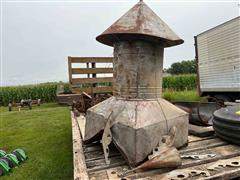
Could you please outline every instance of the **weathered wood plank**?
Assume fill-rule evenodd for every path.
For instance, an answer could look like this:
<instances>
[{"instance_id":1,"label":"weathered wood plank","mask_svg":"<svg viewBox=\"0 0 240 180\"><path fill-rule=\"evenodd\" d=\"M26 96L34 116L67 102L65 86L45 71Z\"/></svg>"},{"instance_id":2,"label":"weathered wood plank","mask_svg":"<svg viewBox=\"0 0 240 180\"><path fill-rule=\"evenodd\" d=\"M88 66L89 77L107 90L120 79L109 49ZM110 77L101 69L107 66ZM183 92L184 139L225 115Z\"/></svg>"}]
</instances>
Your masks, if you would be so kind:
<instances>
[{"instance_id":1,"label":"weathered wood plank","mask_svg":"<svg viewBox=\"0 0 240 180\"><path fill-rule=\"evenodd\" d=\"M89 174L90 180L109 180L107 174L107 172L105 170L103 171L89 172Z\"/></svg>"},{"instance_id":2,"label":"weathered wood plank","mask_svg":"<svg viewBox=\"0 0 240 180\"><path fill-rule=\"evenodd\" d=\"M113 73L113 68L72 68L72 74L91 74L106 73Z\"/></svg>"},{"instance_id":3,"label":"weathered wood plank","mask_svg":"<svg viewBox=\"0 0 240 180\"><path fill-rule=\"evenodd\" d=\"M98 160L104 160L104 152L95 152L97 151L90 153L89 154L85 154L86 163L87 162ZM118 152L114 152L116 153L111 153L109 156L109 158L115 157L119 157L122 155Z\"/></svg>"},{"instance_id":4,"label":"weathered wood plank","mask_svg":"<svg viewBox=\"0 0 240 180\"><path fill-rule=\"evenodd\" d=\"M95 63L93 62L98 63L112 63L113 61L113 57L71 57L71 62L74 63Z\"/></svg>"},{"instance_id":5,"label":"weathered wood plank","mask_svg":"<svg viewBox=\"0 0 240 180\"><path fill-rule=\"evenodd\" d=\"M116 172L121 172L126 170L130 168L126 165L122 165L122 166L110 168L104 169L106 170L101 170L93 172L89 172L89 176L93 177L96 176L106 173L108 174L108 172L113 172L113 171ZM111 173L113 174L115 173ZM116 173L115 175L117 175Z\"/></svg>"},{"instance_id":6,"label":"weathered wood plank","mask_svg":"<svg viewBox=\"0 0 240 180\"><path fill-rule=\"evenodd\" d=\"M72 84L75 85L87 83L92 83L90 84L95 83L102 83L109 82L113 82L113 78L111 77L100 77L96 78L73 78L72 80Z\"/></svg>"},{"instance_id":7,"label":"weathered wood plank","mask_svg":"<svg viewBox=\"0 0 240 180\"><path fill-rule=\"evenodd\" d=\"M201 141L196 141L189 143L187 147L184 147L180 149L180 153L184 153L193 152L195 151L207 149L220 146L227 145L228 143L218 138L213 138L215 139L208 139Z\"/></svg>"},{"instance_id":8,"label":"weathered wood plank","mask_svg":"<svg viewBox=\"0 0 240 180\"><path fill-rule=\"evenodd\" d=\"M92 168L88 169L88 172L92 172L99 171L104 169L107 170L105 169L121 166L126 165L126 162L124 161L118 161L113 163L112 163L109 165L104 165L96 166Z\"/></svg>"},{"instance_id":9,"label":"weathered wood plank","mask_svg":"<svg viewBox=\"0 0 240 180\"><path fill-rule=\"evenodd\" d=\"M87 147L84 148L84 153L90 153L96 151L102 151L102 145L101 144L99 145Z\"/></svg>"},{"instance_id":10,"label":"weathered wood plank","mask_svg":"<svg viewBox=\"0 0 240 180\"><path fill-rule=\"evenodd\" d=\"M196 142L197 141L201 141L209 139L213 139L217 137L215 135L206 137L198 137L193 135L189 135L188 138L188 143Z\"/></svg>"},{"instance_id":11,"label":"weathered wood plank","mask_svg":"<svg viewBox=\"0 0 240 180\"><path fill-rule=\"evenodd\" d=\"M85 116L81 114L79 117L75 117L79 127L81 135L81 136L84 140L85 132L85 128L86 120Z\"/></svg>"},{"instance_id":12,"label":"weathered wood plank","mask_svg":"<svg viewBox=\"0 0 240 180\"><path fill-rule=\"evenodd\" d=\"M74 171L74 178L75 180L79 180L84 179L82 180L87 180L89 179L87 171L87 169L85 161L85 157L83 152L82 143L82 139L80 133L80 132L76 119L75 120L74 115L71 111L72 129L73 147L73 153Z\"/></svg>"},{"instance_id":13,"label":"weathered wood plank","mask_svg":"<svg viewBox=\"0 0 240 180\"><path fill-rule=\"evenodd\" d=\"M84 92L89 94L96 93L111 93L113 91L113 87L111 86L107 86L103 87L98 87L82 88L72 87L72 92L75 93L79 94Z\"/></svg>"},{"instance_id":14,"label":"weathered wood plank","mask_svg":"<svg viewBox=\"0 0 240 180\"><path fill-rule=\"evenodd\" d=\"M71 57L68 57L68 66L69 80L70 85L72 82L72 70Z\"/></svg>"}]
</instances>

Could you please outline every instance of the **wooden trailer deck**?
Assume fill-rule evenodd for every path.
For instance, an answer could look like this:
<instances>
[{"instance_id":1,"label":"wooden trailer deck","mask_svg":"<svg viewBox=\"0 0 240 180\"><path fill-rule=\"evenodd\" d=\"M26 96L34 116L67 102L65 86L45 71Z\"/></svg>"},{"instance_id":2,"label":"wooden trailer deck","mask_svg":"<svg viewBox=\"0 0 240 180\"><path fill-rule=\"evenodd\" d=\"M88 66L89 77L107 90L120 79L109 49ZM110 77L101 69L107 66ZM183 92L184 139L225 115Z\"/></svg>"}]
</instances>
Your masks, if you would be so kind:
<instances>
[{"instance_id":1,"label":"wooden trailer deck","mask_svg":"<svg viewBox=\"0 0 240 180\"><path fill-rule=\"evenodd\" d=\"M71 111L72 123L74 170L74 180L87 179L97 180L110 179L117 179L121 180L132 179L231 179L240 177L240 147L226 142L213 135L202 138L190 135L189 138L189 145L180 149L180 153L182 157L185 156L182 160L182 165L177 169L159 169L148 171L135 173L123 178L118 177L118 173L123 171L129 168L125 161L115 147L110 147L110 158L111 162L110 165L106 165L101 143L97 142L85 145L82 142L82 134L84 134L85 117L81 116L76 118ZM186 155L205 155L205 157L199 159L187 158ZM219 168L211 170L214 166ZM208 156L210 154L215 157Z\"/></svg>"}]
</instances>

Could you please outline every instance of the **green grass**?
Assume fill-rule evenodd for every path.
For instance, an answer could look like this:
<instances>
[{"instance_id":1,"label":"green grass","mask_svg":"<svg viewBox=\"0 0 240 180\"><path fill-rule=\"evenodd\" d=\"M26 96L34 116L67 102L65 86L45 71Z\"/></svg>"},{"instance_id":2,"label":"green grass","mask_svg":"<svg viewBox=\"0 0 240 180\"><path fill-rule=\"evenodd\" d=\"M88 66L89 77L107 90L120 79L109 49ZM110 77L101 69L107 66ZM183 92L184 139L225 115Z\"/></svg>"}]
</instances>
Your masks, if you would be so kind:
<instances>
[{"instance_id":1,"label":"green grass","mask_svg":"<svg viewBox=\"0 0 240 180\"><path fill-rule=\"evenodd\" d=\"M207 101L206 97L199 97L199 96L196 91L197 90L194 90L190 91L165 91L163 94L163 98L164 98L169 101L198 101L205 102Z\"/></svg>"},{"instance_id":2,"label":"green grass","mask_svg":"<svg viewBox=\"0 0 240 180\"><path fill-rule=\"evenodd\" d=\"M1 177L2 180L14 179L19 180L34 179L39 180L52 179L50 180L59 179L63 179L65 180L73 178L72 151L72 143L71 126L70 115L68 107L60 106L52 103L50 104L44 104L40 107L35 107L31 110L26 109L19 112L16 109L12 112L8 112L6 107L0 107L0 149L4 149L5 151L9 152L17 148L23 148L26 152L29 158L28 160L17 168L14 168L10 176Z\"/></svg>"}]
</instances>

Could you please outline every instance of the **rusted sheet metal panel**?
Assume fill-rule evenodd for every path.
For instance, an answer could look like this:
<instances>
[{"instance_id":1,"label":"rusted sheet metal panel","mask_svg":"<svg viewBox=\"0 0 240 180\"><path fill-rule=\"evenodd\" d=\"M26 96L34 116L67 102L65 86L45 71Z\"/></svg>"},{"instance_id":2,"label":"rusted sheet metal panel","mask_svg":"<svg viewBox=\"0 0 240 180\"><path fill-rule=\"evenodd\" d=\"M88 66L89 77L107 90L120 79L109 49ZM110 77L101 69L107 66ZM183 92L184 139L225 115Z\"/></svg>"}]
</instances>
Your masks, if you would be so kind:
<instances>
[{"instance_id":1,"label":"rusted sheet metal panel","mask_svg":"<svg viewBox=\"0 0 240 180\"><path fill-rule=\"evenodd\" d=\"M71 62L74 63L112 63L113 61L113 57L71 57Z\"/></svg>"},{"instance_id":2,"label":"rusted sheet metal panel","mask_svg":"<svg viewBox=\"0 0 240 180\"><path fill-rule=\"evenodd\" d=\"M177 36L164 21L159 18L144 2L141 1L126 13L112 25L99 36L96 39L100 42L107 45L113 46L114 42L117 42L119 39L124 40L135 40L137 39L148 40L152 42L156 42L161 44L165 47L169 47L183 43L184 41Z\"/></svg>"},{"instance_id":3,"label":"rusted sheet metal panel","mask_svg":"<svg viewBox=\"0 0 240 180\"><path fill-rule=\"evenodd\" d=\"M72 68L72 74L93 74L102 73L100 74L109 73L113 73L113 69L111 68Z\"/></svg>"},{"instance_id":4,"label":"rusted sheet metal panel","mask_svg":"<svg viewBox=\"0 0 240 180\"><path fill-rule=\"evenodd\" d=\"M109 82L113 82L113 78L111 77L101 77L97 78L76 78L72 79L72 83L73 85L77 85L83 83L102 83Z\"/></svg>"},{"instance_id":5,"label":"rusted sheet metal panel","mask_svg":"<svg viewBox=\"0 0 240 180\"><path fill-rule=\"evenodd\" d=\"M197 43L198 61L199 80L201 92L239 92L240 90L240 43L240 33L239 29L240 19L239 17L218 26L210 30L200 34L196 36Z\"/></svg>"},{"instance_id":6,"label":"rusted sheet metal panel","mask_svg":"<svg viewBox=\"0 0 240 180\"><path fill-rule=\"evenodd\" d=\"M153 45L147 42L141 41L130 42L124 41L125 42L116 43L114 46L114 76L113 91L114 95L122 98L135 99L152 99L161 97L162 91L162 78L163 56L163 47L159 46Z\"/></svg>"}]
</instances>

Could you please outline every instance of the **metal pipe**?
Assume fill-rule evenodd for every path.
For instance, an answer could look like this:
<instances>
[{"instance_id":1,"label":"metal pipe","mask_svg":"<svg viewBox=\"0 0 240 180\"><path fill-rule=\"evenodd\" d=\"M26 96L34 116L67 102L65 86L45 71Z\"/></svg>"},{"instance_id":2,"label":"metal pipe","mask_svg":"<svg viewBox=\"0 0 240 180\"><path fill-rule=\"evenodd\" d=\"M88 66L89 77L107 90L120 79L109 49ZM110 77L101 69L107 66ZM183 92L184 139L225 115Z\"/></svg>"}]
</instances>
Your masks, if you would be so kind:
<instances>
[{"instance_id":1,"label":"metal pipe","mask_svg":"<svg viewBox=\"0 0 240 180\"><path fill-rule=\"evenodd\" d=\"M125 41L121 41L114 44L114 56L113 67L114 75L113 88L113 92L114 96L123 98L132 99L153 99L160 98L162 93L162 77L163 55L163 47L146 41L131 41L133 42Z\"/></svg>"}]
</instances>

